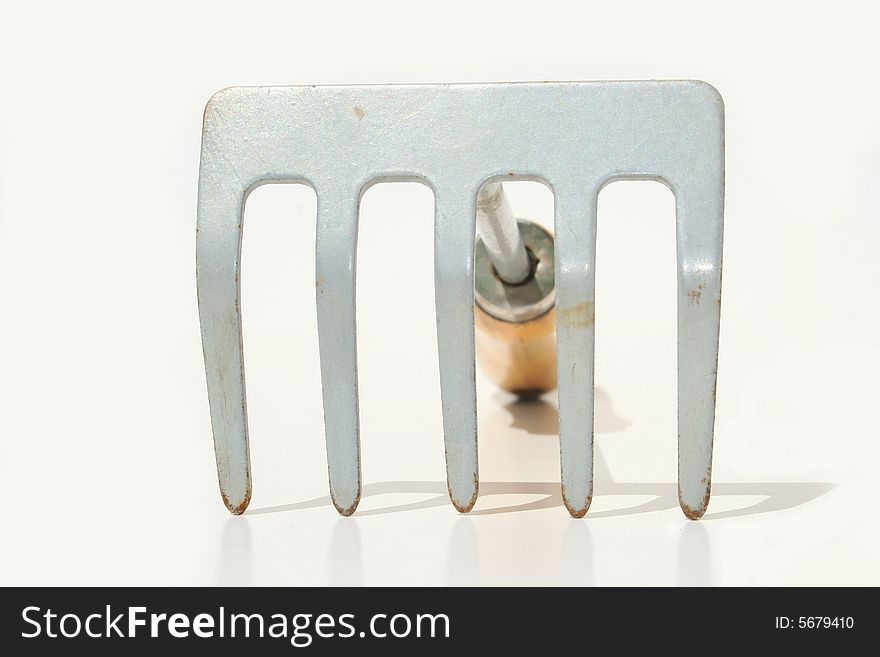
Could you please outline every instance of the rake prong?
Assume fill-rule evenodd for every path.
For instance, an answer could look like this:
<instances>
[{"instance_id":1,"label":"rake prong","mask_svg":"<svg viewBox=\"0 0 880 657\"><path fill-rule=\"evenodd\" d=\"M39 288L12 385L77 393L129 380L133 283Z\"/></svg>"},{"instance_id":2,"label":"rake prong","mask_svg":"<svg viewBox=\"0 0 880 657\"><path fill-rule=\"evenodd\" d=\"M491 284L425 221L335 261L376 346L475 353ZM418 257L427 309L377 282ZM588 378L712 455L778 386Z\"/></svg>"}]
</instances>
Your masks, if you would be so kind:
<instances>
[{"instance_id":1,"label":"rake prong","mask_svg":"<svg viewBox=\"0 0 880 657\"><path fill-rule=\"evenodd\" d=\"M224 182L213 186L200 184L197 237L197 279L199 312L209 401L220 490L223 501L230 512L241 515L247 507L252 496L241 329L239 276L242 215L245 187L232 176ZM219 163L214 161L211 150L203 147L202 171L219 169ZM206 111L206 124L210 117Z\"/></svg>"},{"instance_id":2,"label":"rake prong","mask_svg":"<svg viewBox=\"0 0 880 657\"><path fill-rule=\"evenodd\" d=\"M478 493L477 415L476 406L474 312L474 250L477 190L441 189L436 190L436 208L434 249L435 269L435 297L442 409L449 497L458 511L467 513L474 506Z\"/></svg>"},{"instance_id":3,"label":"rake prong","mask_svg":"<svg viewBox=\"0 0 880 657\"><path fill-rule=\"evenodd\" d=\"M687 188L680 188L676 193L679 273L678 278L678 401L679 447L678 469L680 506L689 519L698 519L704 514L710 498L715 406L715 395L721 299L721 263L723 188L719 170L716 180L707 180L699 194L690 194Z\"/></svg>"},{"instance_id":4,"label":"rake prong","mask_svg":"<svg viewBox=\"0 0 880 657\"><path fill-rule=\"evenodd\" d=\"M356 301L355 297L358 212L358 192L338 194L319 190L316 247L316 286L318 329L326 444L331 497L338 512L345 517L354 513L361 497L361 486L356 339Z\"/></svg>"},{"instance_id":5,"label":"rake prong","mask_svg":"<svg viewBox=\"0 0 880 657\"><path fill-rule=\"evenodd\" d=\"M593 485L594 303L595 277L596 197L599 191L585 193L575 188L556 188L555 247L557 330L557 369L560 425L559 429L562 495L565 506L573 517L580 518L586 514L591 502Z\"/></svg>"}]
</instances>

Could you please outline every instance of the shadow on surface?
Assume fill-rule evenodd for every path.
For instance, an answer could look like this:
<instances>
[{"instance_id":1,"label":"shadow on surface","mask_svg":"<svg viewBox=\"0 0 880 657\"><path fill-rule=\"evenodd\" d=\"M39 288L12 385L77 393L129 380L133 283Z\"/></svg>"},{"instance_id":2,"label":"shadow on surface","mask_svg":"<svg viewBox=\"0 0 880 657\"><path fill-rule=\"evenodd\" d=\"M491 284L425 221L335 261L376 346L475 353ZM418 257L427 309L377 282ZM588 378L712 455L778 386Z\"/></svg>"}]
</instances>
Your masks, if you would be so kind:
<instances>
[{"instance_id":1,"label":"shadow on surface","mask_svg":"<svg viewBox=\"0 0 880 657\"><path fill-rule=\"evenodd\" d=\"M706 514L703 519L710 520L747 516L786 510L806 504L833 489L836 485L826 482L756 482L752 483L712 483L712 498L731 496L756 496L766 498L747 506ZM586 519L614 517L678 509L677 484L662 482L616 482L603 456L599 441L594 441L594 500L603 496L636 496L653 498L641 504L614 509L588 512ZM478 506L467 516L491 515L540 510L562 506L560 482L480 481ZM364 517L427 509L449 505L446 481L388 481L368 484L363 487L362 499L392 494L434 495L427 499L358 511L354 515ZM523 430L530 434L545 436L558 434L558 412L556 406L543 399L503 401L507 398L500 395L495 398L511 417L510 426ZM595 434L623 432L631 422L616 415L609 395L598 385L595 389ZM244 515L249 516L333 506L327 495L299 502L249 510ZM501 495L533 495L539 498L526 502L482 508L491 497Z\"/></svg>"},{"instance_id":2,"label":"shadow on surface","mask_svg":"<svg viewBox=\"0 0 880 657\"><path fill-rule=\"evenodd\" d=\"M507 394L499 393L494 398L510 416L510 422L508 426L523 430L532 435L547 435L558 436L558 408L543 398L534 398L516 399ZM631 423L627 420L618 416L615 411L608 393L603 388L596 386L594 393L594 432L598 434L617 433L625 430Z\"/></svg>"},{"instance_id":3,"label":"shadow on surface","mask_svg":"<svg viewBox=\"0 0 880 657\"><path fill-rule=\"evenodd\" d=\"M718 483L712 485L712 497L735 496L761 496L767 498L744 507L706 514L703 519L712 520L754 515L791 509L806 504L833 489L835 484L824 482L755 482L751 483ZM487 508L477 508L467 515L474 516L542 510L562 506L559 482L481 482L479 488L480 502L497 495L534 495L542 497L531 501ZM594 499L605 495L626 496L652 496L651 500L635 506L591 512L585 518L592 519L648 513L678 508L677 487L675 483L629 483L607 482L594 494ZM390 481L367 484L363 489L362 499L389 494L434 494L430 498L411 502L355 512L357 517L365 517L440 507L450 504L447 494L445 481ZM244 515L251 516L332 506L329 495L293 503L248 510Z\"/></svg>"}]
</instances>

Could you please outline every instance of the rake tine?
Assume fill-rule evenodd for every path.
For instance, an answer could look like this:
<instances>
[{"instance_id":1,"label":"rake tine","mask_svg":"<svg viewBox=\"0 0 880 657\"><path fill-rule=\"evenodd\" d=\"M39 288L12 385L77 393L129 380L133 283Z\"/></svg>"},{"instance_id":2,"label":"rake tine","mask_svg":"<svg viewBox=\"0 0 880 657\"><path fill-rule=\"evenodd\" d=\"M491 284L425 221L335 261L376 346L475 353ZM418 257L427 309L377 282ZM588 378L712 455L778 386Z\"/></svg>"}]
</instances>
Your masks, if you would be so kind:
<instances>
[{"instance_id":1,"label":"rake tine","mask_svg":"<svg viewBox=\"0 0 880 657\"><path fill-rule=\"evenodd\" d=\"M239 277L242 216L246 187L223 158L215 157L213 141L219 120L210 103L206 110L200 175L197 234L197 282L200 323L219 484L223 502L232 514L241 514L248 507L252 489L251 482L241 327Z\"/></svg>"},{"instance_id":2,"label":"rake tine","mask_svg":"<svg viewBox=\"0 0 880 657\"><path fill-rule=\"evenodd\" d=\"M476 502L478 494L477 415L476 405L474 315L474 247L477 188L466 190L438 188L436 194L435 238L434 243L435 275L435 298L443 423L449 496L458 511L469 512Z\"/></svg>"},{"instance_id":3,"label":"rake tine","mask_svg":"<svg viewBox=\"0 0 880 657\"><path fill-rule=\"evenodd\" d=\"M720 317L723 211L723 151L719 149L720 159L702 177L678 188L676 194L678 270L678 400L679 448L678 469L680 506L689 519L699 519L705 512L710 498L715 406L715 395Z\"/></svg>"},{"instance_id":4,"label":"rake tine","mask_svg":"<svg viewBox=\"0 0 880 657\"><path fill-rule=\"evenodd\" d=\"M591 504L593 488L594 336L594 281L597 185L592 188L585 182L586 192L579 188L558 189L556 201L556 251L557 357L561 483L563 501L570 514L576 518L583 517Z\"/></svg>"},{"instance_id":5,"label":"rake tine","mask_svg":"<svg viewBox=\"0 0 880 657\"><path fill-rule=\"evenodd\" d=\"M357 359L356 348L356 301L355 296L359 190L345 194L321 189L318 194L318 214L316 244L316 291L319 344L326 445L331 497L338 512L345 517L354 513L361 496L361 476L359 430Z\"/></svg>"}]
</instances>

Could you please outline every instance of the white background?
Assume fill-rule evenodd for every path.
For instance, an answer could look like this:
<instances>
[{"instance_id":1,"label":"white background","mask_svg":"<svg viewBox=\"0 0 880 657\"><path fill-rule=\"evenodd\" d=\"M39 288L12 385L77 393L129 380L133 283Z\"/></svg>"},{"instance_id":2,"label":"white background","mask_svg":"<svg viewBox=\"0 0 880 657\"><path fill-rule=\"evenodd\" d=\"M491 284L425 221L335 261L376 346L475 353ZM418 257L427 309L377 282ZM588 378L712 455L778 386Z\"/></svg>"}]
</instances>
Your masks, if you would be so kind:
<instances>
[{"instance_id":1,"label":"white background","mask_svg":"<svg viewBox=\"0 0 880 657\"><path fill-rule=\"evenodd\" d=\"M880 6L872 2L357 2L2 2L0 9L0 584L718 584L880 584L880 496L877 483L880 350L878 176L880 157ZM248 514L230 518L218 495L197 317L194 270L196 193L202 108L211 93L228 85L615 79L698 78L716 85L726 102L727 203L713 499L703 522L688 522L676 506L674 203L670 192L656 183L615 183L601 194L597 276L597 470L594 502L586 521L571 520L559 502L555 398L525 407L479 381L481 498L470 516L458 515L446 499L433 310L431 192L415 183L375 186L363 199L359 264L359 352L365 496L354 518L339 518L328 502L314 307L314 195L302 186L268 186L247 201L242 290L255 492ZM552 225L552 195L540 185L520 183L508 189L516 214Z\"/></svg>"}]
</instances>

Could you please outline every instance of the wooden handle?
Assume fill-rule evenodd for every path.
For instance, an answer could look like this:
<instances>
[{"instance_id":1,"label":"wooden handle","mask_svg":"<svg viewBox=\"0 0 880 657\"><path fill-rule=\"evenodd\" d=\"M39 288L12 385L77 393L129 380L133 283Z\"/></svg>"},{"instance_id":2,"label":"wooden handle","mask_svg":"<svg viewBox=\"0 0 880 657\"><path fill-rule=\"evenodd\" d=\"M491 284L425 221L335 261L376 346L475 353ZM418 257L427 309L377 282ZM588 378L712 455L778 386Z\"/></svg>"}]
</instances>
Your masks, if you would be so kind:
<instances>
[{"instance_id":1,"label":"wooden handle","mask_svg":"<svg viewBox=\"0 0 880 657\"><path fill-rule=\"evenodd\" d=\"M555 389L557 384L555 325L556 321L555 307L537 318L521 322L509 322L498 319L488 314L477 304L475 308L476 343L477 359L484 373L501 388L524 397L533 397Z\"/></svg>"}]
</instances>

